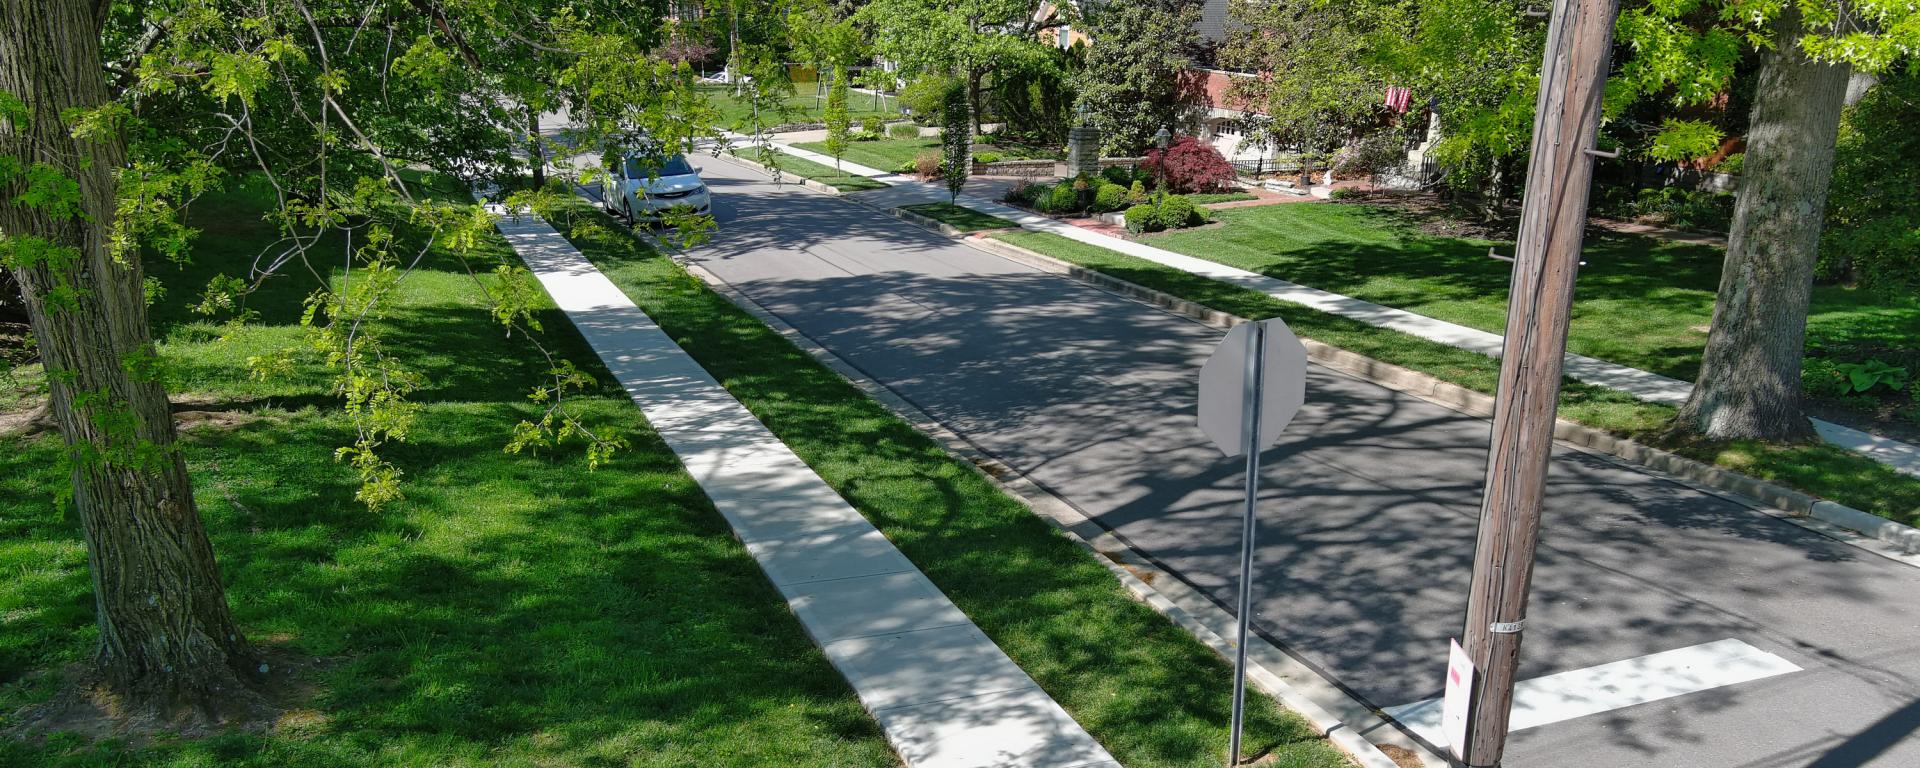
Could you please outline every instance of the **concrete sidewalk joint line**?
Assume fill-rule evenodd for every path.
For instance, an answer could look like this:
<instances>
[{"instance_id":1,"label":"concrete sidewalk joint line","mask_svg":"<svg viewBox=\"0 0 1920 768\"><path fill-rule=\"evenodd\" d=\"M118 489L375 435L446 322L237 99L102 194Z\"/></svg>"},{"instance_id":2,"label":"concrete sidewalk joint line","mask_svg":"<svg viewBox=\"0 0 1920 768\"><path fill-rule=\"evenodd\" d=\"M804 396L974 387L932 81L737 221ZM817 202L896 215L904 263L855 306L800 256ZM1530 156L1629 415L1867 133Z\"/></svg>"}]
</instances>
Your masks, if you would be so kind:
<instances>
[{"instance_id":1,"label":"concrete sidewalk joint line","mask_svg":"<svg viewBox=\"0 0 1920 768\"><path fill-rule=\"evenodd\" d=\"M1503 353L1503 339L1500 335L1286 281L1234 267L1099 233L964 193L958 198L968 208L1017 222L1025 229L1053 234L1139 258L1188 273L1249 289L1281 300L1497 358ZM1592 384L1626 392L1646 401L1677 406L1685 402L1692 388L1690 383L1569 352L1564 359L1565 375ZM1824 441L1862 454L1906 474L1920 476L1920 447L1823 420L1812 419L1816 431ZM901 175L843 162L844 171L889 184L893 189L861 193L876 198L892 191L902 198L945 197L944 189ZM833 162L830 157L772 141L774 149L806 160Z\"/></svg>"},{"instance_id":2,"label":"concrete sidewalk joint line","mask_svg":"<svg viewBox=\"0 0 1920 768\"><path fill-rule=\"evenodd\" d=\"M754 416L561 235L538 218L500 218L497 227L687 469L784 597L807 632L850 684L907 764L916 768L1089 768L1119 764L1045 692L950 602L931 581Z\"/></svg>"}]
</instances>

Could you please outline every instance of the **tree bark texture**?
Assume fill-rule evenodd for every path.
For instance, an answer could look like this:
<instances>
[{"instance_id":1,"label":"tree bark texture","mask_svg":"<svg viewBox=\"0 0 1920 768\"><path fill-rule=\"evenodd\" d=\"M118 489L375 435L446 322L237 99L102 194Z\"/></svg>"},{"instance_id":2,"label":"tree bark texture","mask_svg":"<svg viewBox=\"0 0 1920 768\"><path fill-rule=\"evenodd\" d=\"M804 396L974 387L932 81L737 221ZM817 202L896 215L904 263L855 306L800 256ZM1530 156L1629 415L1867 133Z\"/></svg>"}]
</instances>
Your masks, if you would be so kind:
<instances>
[{"instance_id":1,"label":"tree bark texture","mask_svg":"<svg viewBox=\"0 0 1920 768\"><path fill-rule=\"evenodd\" d=\"M1799 12L1790 5L1775 25L1775 49L1765 54L1757 85L1748 139L1747 162L1736 206L1709 336L1694 391L1675 419L1678 427L1714 439L1812 440L1816 436L1801 409L1801 367L1813 278L1841 115L1850 73L1848 66L1810 60L1796 43L1804 30Z\"/></svg>"},{"instance_id":2,"label":"tree bark texture","mask_svg":"<svg viewBox=\"0 0 1920 768\"><path fill-rule=\"evenodd\" d=\"M43 163L76 182L84 217L55 216L17 201L18 180L0 190L0 238L42 238L78 257L34 263L16 270L48 375L51 410L71 454L72 501L83 524L100 633L94 661L99 678L131 705L172 710L185 706L214 717L253 671L253 657L231 618L211 547L194 502L163 384L128 364L153 355L138 254L117 258L109 251L108 234L115 213L116 171L126 160L121 138L79 142L59 115L66 109L96 107L108 101L94 4L88 0L0 0L0 89L24 101L30 118L23 121L0 120L0 151L27 166ZM62 285L70 299L49 298Z\"/></svg>"}]
</instances>

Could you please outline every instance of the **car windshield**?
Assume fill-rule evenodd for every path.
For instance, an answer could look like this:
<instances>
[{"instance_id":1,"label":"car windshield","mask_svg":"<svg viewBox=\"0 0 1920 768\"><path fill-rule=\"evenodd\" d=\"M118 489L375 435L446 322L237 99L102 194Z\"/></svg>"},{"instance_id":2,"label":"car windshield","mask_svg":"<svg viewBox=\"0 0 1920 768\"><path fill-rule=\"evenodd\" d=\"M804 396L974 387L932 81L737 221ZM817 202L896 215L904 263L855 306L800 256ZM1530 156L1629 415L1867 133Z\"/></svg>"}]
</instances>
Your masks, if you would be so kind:
<instances>
[{"instance_id":1,"label":"car windshield","mask_svg":"<svg viewBox=\"0 0 1920 768\"><path fill-rule=\"evenodd\" d=\"M626 177L639 179L648 178L651 172L657 170L654 175L661 177L691 175L697 172L683 156L676 154L663 162L647 157L629 157L626 164Z\"/></svg>"}]
</instances>

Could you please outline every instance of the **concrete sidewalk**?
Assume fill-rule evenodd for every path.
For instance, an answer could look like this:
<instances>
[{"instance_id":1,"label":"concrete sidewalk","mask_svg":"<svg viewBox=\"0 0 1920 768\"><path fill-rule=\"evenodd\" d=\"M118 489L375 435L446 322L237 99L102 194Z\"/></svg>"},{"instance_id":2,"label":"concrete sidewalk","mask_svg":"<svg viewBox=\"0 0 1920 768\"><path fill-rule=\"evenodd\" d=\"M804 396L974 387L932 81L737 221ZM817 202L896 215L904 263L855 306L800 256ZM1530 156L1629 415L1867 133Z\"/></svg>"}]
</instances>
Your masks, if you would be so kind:
<instances>
[{"instance_id":1,"label":"concrete sidewalk","mask_svg":"<svg viewBox=\"0 0 1920 768\"><path fill-rule=\"evenodd\" d=\"M1054 234L1269 295L1274 298L1497 358L1503 351L1503 336L1298 284L1079 227L993 201L964 194L958 200L967 207L1019 223L1024 229ZM1594 358L1568 353L1564 359L1565 375L1587 383L1622 391L1649 402L1676 405L1685 403L1693 384ZM1827 442L1868 456L1905 474L1920 476L1920 447L1823 420L1812 419L1816 432ZM860 199L888 207L948 199L945 187L843 161L843 170L889 184L889 189L855 193ZM832 158L775 142L774 148L797 157L832 164Z\"/></svg>"},{"instance_id":2,"label":"concrete sidewalk","mask_svg":"<svg viewBox=\"0 0 1920 768\"><path fill-rule=\"evenodd\" d=\"M944 596L936 586L556 231L535 216L501 218L498 228L675 453L793 609L805 629L849 682L906 763L917 768L1118 768L1119 764L1025 673Z\"/></svg>"}]
</instances>

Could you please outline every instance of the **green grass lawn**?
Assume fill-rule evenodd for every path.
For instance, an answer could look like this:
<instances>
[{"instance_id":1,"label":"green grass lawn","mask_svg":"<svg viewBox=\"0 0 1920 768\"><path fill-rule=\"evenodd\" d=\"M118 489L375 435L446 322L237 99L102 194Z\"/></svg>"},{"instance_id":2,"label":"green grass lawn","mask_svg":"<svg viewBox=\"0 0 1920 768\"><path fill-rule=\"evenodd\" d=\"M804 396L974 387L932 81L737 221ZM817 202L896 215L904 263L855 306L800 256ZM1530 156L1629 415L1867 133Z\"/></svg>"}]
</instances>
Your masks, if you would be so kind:
<instances>
[{"instance_id":1,"label":"green grass lawn","mask_svg":"<svg viewBox=\"0 0 1920 768\"><path fill-rule=\"evenodd\" d=\"M1019 228L1018 223L949 203L926 203L906 206L902 206L901 210L909 211L954 227L964 232L973 232L996 229Z\"/></svg>"},{"instance_id":2,"label":"green grass lawn","mask_svg":"<svg viewBox=\"0 0 1920 768\"><path fill-rule=\"evenodd\" d=\"M886 184L875 180L787 154L782 153L777 156L776 161L780 170L829 185L842 192L853 192L886 188ZM755 157L754 153L748 153L748 159Z\"/></svg>"},{"instance_id":3,"label":"green grass lawn","mask_svg":"<svg viewBox=\"0 0 1920 768\"><path fill-rule=\"evenodd\" d=\"M890 172L899 170L902 165L913 161L916 156L924 152L939 152L941 144L938 137L912 139L885 139L873 141L849 142L842 159L846 161ZM829 154L824 142L795 143L796 147L824 154Z\"/></svg>"},{"instance_id":4,"label":"green grass lawn","mask_svg":"<svg viewBox=\"0 0 1920 768\"><path fill-rule=\"evenodd\" d=\"M928 152L941 152L941 141L937 136L913 139L887 139L849 142L843 156L843 160L886 171L899 171L904 164L912 162L918 155ZM1035 158L1044 159L1050 157L1045 151L1025 146L1008 145L979 150L976 154L996 154L1003 160L1015 160ZM793 146L829 155L825 142L798 143Z\"/></svg>"},{"instance_id":5,"label":"green grass lawn","mask_svg":"<svg viewBox=\"0 0 1920 768\"><path fill-rule=\"evenodd\" d=\"M1230 689L1229 667L1208 649L1128 594L1104 567L968 465L949 456L932 440L674 264L596 214L580 213L605 226L573 231L575 245L820 475L864 514L994 640L1126 766L1217 766L1224 756ZM1249 751L1273 750L1276 766L1328 768L1350 764L1301 720L1258 696L1249 710Z\"/></svg>"},{"instance_id":6,"label":"green grass lawn","mask_svg":"<svg viewBox=\"0 0 1920 768\"><path fill-rule=\"evenodd\" d=\"M205 228L190 268L152 267L170 289L153 314L175 389L233 406L244 424L188 429L183 446L238 621L252 640L322 661L310 675L320 692L296 723L267 734L229 734L202 740L88 744L63 736L36 747L0 738L0 766L577 766L800 765L833 768L898 764L878 729L684 470L557 310L541 311L545 342L598 377L602 386L577 401L594 424L632 442L609 463L590 473L577 446L518 455L502 452L517 421L538 416L527 396L546 368L530 346L490 320L480 285L439 253L412 275L382 328L389 350L428 378L412 440L387 454L405 471L405 499L374 511L352 500L358 481L331 453L353 437L339 404L314 377L253 383L239 361L295 341L305 276L275 278L254 303L264 317L224 342L221 327L185 312L211 274L243 268L274 233L260 218L263 189L252 187L198 201L194 224ZM53 501L66 476L57 469L57 436L0 440L0 730L21 706L48 697L59 683L52 671L86 659L95 637L91 588L76 518ZM497 237L487 243L479 264L510 257Z\"/></svg>"},{"instance_id":7,"label":"green grass lawn","mask_svg":"<svg viewBox=\"0 0 1920 768\"><path fill-rule=\"evenodd\" d=\"M1155 246L1490 332L1503 332L1510 264L1486 257L1489 246L1510 253L1510 243L1422 235L1390 209L1364 205L1283 205L1221 210L1215 217L1226 226L1165 234L1149 239ZM1696 378L1724 253L1715 247L1669 243L1634 235L1606 234L1588 237L1569 334L1569 351L1690 381ZM1920 342L1920 296L1889 297L1837 286L1816 286L1808 326L1808 348L1830 347L1912 349Z\"/></svg>"},{"instance_id":8,"label":"green grass lawn","mask_svg":"<svg viewBox=\"0 0 1920 768\"><path fill-rule=\"evenodd\" d=\"M811 83L795 85L796 94L780 100L775 116L765 118L768 126L784 123L809 123L822 122L826 98L823 92L816 100ZM736 130L743 129L752 115L752 105L733 95L732 87L725 85L703 85L698 87L720 113L719 124L723 127ZM848 112L856 127L862 118L873 114L889 120L902 118L896 97L882 96L877 106L875 96L851 91L848 100Z\"/></svg>"},{"instance_id":9,"label":"green grass lawn","mask_svg":"<svg viewBox=\"0 0 1920 768\"><path fill-rule=\"evenodd\" d=\"M1260 199L1257 195L1243 192L1229 192L1227 193L1198 193L1185 195L1189 201L1197 205L1254 200Z\"/></svg>"},{"instance_id":10,"label":"green grass lawn","mask_svg":"<svg viewBox=\"0 0 1920 768\"><path fill-rule=\"evenodd\" d=\"M1568 379L1563 384L1560 413L1564 418L1636 439L1909 524L1920 524L1920 480L1853 452L1826 444L1784 447L1748 441L1679 444L1663 439L1661 432L1675 409L1637 400L1630 395ZM1498 361L1483 355L1272 298L1266 294L1170 268L1162 265L1048 233L1008 232L991 237L1245 318L1281 317L1301 336L1426 373L1489 394L1497 389ZM1270 208L1344 208L1349 206L1284 205Z\"/></svg>"}]
</instances>

